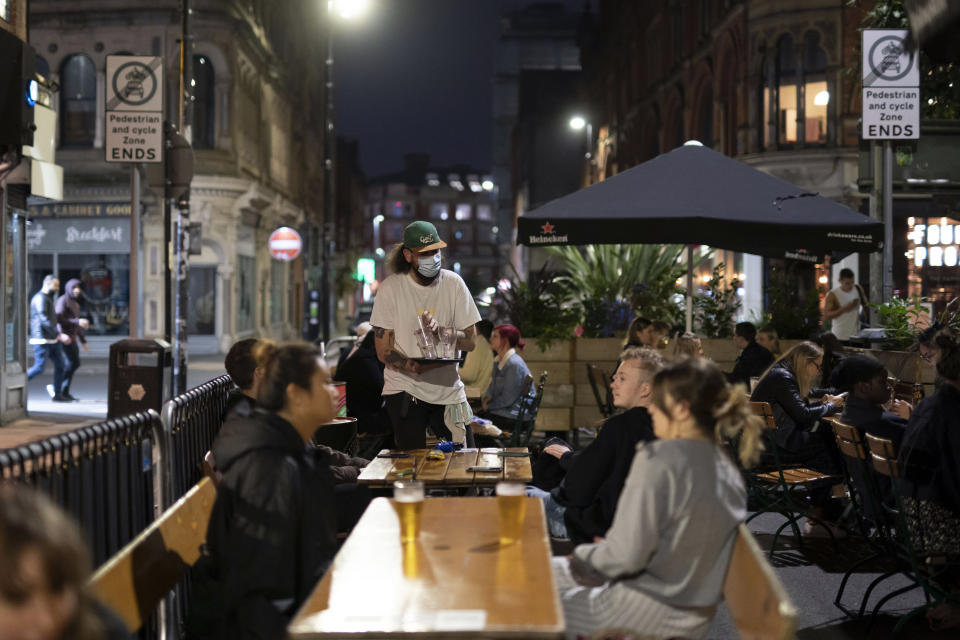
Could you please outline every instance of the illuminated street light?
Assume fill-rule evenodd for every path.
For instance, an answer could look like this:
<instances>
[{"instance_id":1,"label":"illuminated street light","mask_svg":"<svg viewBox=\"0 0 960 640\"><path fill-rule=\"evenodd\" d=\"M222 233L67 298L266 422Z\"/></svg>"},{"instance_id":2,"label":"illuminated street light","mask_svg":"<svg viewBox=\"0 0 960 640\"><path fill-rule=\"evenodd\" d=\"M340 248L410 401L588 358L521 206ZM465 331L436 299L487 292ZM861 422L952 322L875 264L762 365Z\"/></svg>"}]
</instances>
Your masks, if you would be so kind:
<instances>
[{"instance_id":1,"label":"illuminated street light","mask_svg":"<svg viewBox=\"0 0 960 640\"><path fill-rule=\"evenodd\" d=\"M829 92L824 90L817 93L814 98L814 105L821 106L827 106L829 103L829 99L830 97Z\"/></svg>"},{"instance_id":2,"label":"illuminated street light","mask_svg":"<svg viewBox=\"0 0 960 640\"><path fill-rule=\"evenodd\" d=\"M330 7L342 18L347 19L354 19L363 15L369 10L370 4L370 0L329 0Z\"/></svg>"},{"instance_id":3,"label":"illuminated street light","mask_svg":"<svg viewBox=\"0 0 960 640\"><path fill-rule=\"evenodd\" d=\"M570 127L575 130L579 130L583 129L586 125L586 121L583 117L579 116L574 116L569 122Z\"/></svg>"},{"instance_id":4,"label":"illuminated street light","mask_svg":"<svg viewBox=\"0 0 960 640\"><path fill-rule=\"evenodd\" d=\"M492 180L486 179L481 183L481 185L483 190L486 191L492 191L494 187L494 183Z\"/></svg>"}]
</instances>

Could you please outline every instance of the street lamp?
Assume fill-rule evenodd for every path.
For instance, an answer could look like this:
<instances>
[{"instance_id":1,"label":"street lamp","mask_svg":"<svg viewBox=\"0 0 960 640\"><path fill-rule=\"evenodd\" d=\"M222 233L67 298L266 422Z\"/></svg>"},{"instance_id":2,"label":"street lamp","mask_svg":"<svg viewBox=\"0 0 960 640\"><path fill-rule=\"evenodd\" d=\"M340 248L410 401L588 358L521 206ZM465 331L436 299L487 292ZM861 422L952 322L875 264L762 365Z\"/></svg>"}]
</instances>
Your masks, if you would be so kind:
<instances>
[{"instance_id":1,"label":"street lamp","mask_svg":"<svg viewBox=\"0 0 960 640\"><path fill-rule=\"evenodd\" d=\"M329 0L331 7L341 18L351 20L363 15L370 9L370 0Z\"/></svg>"},{"instance_id":2,"label":"street lamp","mask_svg":"<svg viewBox=\"0 0 960 640\"><path fill-rule=\"evenodd\" d=\"M587 145L587 150L584 156L589 160L592 156L591 148L592 146L592 124L583 117L576 114L569 122L571 129L578 131L586 129Z\"/></svg>"}]
</instances>

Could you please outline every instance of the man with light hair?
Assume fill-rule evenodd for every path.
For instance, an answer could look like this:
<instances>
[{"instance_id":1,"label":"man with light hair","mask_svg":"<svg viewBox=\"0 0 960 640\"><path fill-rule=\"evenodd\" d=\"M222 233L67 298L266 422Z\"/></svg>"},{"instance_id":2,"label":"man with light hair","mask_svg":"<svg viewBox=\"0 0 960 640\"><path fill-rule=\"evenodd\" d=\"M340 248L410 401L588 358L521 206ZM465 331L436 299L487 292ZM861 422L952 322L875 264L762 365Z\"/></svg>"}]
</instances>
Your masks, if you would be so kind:
<instances>
[{"instance_id":1,"label":"man with light hair","mask_svg":"<svg viewBox=\"0 0 960 640\"><path fill-rule=\"evenodd\" d=\"M543 454L557 457L567 473L560 485L548 492L529 486L526 494L544 499L550 533L554 537L571 539L575 543L593 542L596 537L604 537L612 523L617 503L633 460L637 444L655 439L651 418L647 410L652 398L652 379L665 366L662 354L648 347L628 347L621 354L621 362L613 377L611 385L614 405L623 412L605 420L596 439L586 448L576 453L562 444L551 444L544 449Z\"/></svg>"}]
</instances>

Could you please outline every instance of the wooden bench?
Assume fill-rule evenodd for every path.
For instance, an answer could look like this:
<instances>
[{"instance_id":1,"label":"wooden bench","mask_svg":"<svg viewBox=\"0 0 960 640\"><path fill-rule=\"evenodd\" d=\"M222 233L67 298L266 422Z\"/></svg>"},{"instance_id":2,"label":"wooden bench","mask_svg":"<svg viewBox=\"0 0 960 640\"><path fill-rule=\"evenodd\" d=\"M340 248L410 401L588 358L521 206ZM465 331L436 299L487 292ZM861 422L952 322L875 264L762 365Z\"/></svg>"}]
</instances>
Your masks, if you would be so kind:
<instances>
[{"instance_id":1,"label":"wooden bench","mask_svg":"<svg viewBox=\"0 0 960 640\"><path fill-rule=\"evenodd\" d=\"M199 559L201 546L205 543L208 523L216 495L216 489L210 478L204 478L167 510L144 531L96 571L89 584L96 598L115 612L123 621L131 633L140 629L166 595L175 587L187 569Z\"/></svg>"},{"instance_id":2,"label":"wooden bench","mask_svg":"<svg viewBox=\"0 0 960 640\"><path fill-rule=\"evenodd\" d=\"M738 530L724 585L723 594L732 618L742 640L786 640L794 637L796 622L796 610L779 579L746 525L740 524Z\"/></svg>"}]
</instances>

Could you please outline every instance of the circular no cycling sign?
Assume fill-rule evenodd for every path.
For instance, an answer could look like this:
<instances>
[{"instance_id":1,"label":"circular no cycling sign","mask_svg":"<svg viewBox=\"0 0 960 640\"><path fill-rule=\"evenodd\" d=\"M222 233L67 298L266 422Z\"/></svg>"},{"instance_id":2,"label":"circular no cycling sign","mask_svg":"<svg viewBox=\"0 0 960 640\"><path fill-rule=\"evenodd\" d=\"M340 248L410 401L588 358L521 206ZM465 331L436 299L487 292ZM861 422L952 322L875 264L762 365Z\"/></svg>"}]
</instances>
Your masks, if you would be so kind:
<instances>
[{"instance_id":1,"label":"circular no cycling sign","mask_svg":"<svg viewBox=\"0 0 960 640\"><path fill-rule=\"evenodd\" d=\"M863 87L915 87L919 86L919 73L916 46L907 44L907 30L891 30L865 29L863 33L862 49L863 53Z\"/></svg>"}]
</instances>

